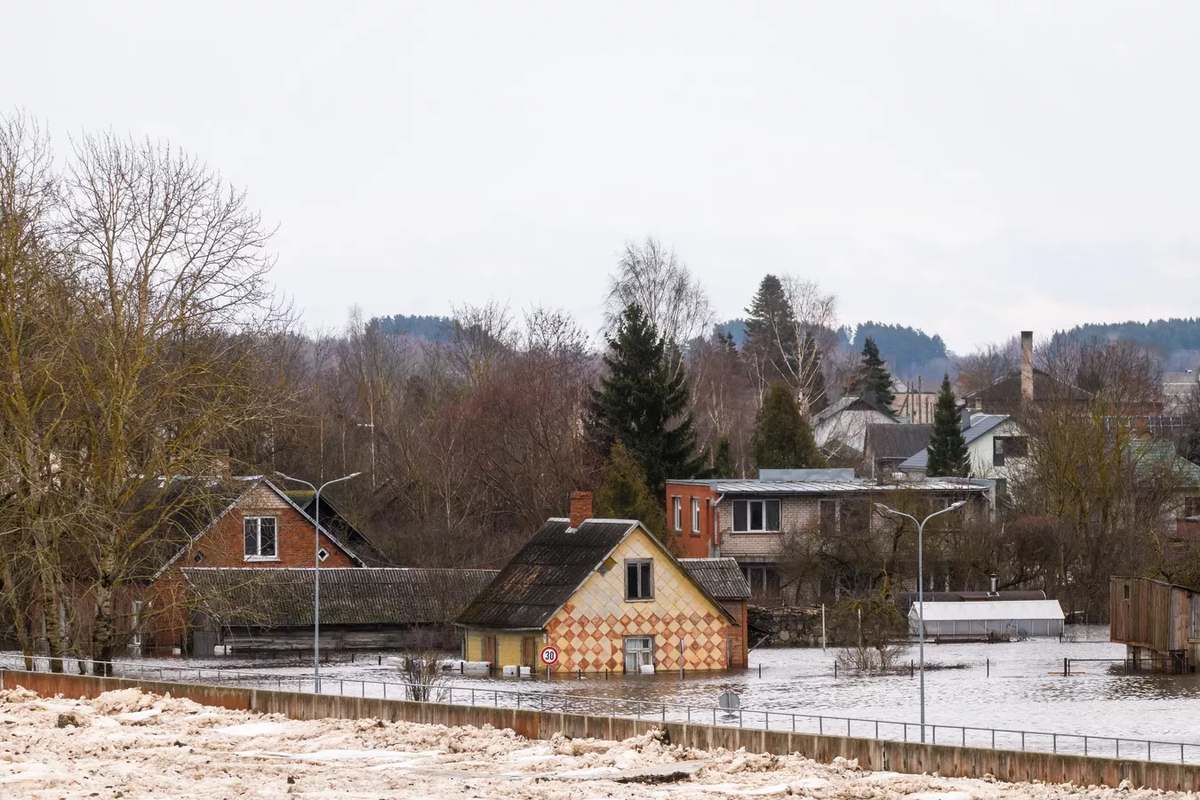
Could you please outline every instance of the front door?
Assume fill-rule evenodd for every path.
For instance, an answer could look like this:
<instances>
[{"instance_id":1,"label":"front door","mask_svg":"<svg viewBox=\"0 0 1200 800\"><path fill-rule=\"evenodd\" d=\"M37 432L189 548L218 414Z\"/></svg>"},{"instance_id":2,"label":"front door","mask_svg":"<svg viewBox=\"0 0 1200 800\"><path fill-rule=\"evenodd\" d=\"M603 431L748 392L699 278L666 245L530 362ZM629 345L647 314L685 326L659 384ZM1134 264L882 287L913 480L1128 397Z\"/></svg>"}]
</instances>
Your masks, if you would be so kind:
<instances>
[{"instance_id":1,"label":"front door","mask_svg":"<svg viewBox=\"0 0 1200 800\"><path fill-rule=\"evenodd\" d=\"M522 655L521 665L528 667L535 667L536 650L537 650L535 637L522 637L522 647L521 651Z\"/></svg>"},{"instance_id":2,"label":"front door","mask_svg":"<svg viewBox=\"0 0 1200 800\"><path fill-rule=\"evenodd\" d=\"M642 666L654 666L654 650L653 637L626 637L624 640L625 672L631 674L638 674Z\"/></svg>"}]
</instances>

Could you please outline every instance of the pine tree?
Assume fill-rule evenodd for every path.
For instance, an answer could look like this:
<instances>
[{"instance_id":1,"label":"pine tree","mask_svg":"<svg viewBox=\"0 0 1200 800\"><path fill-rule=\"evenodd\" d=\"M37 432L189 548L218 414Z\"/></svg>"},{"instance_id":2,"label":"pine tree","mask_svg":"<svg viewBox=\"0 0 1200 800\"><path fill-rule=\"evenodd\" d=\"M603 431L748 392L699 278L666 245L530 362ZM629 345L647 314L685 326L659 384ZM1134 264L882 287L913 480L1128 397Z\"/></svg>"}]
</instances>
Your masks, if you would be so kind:
<instances>
[{"instance_id":1,"label":"pine tree","mask_svg":"<svg viewBox=\"0 0 1200 800\"><path fill-rule=\"evenodd\" d=\"M778 380L794 381L798 372L797 357L798 352L797 325L792 307L781 281L775 275L765 275L750 305L746 310L746 339L743 351L758 372L759 379L766 385Z\"/></svg>"},{"instance_id":2,"label":"pine tree","mask_svg":"<svg viewBox=\"0 0 1200 800\"><path fill-rule=\"evenodd\" d=\"M794 390L788 384L781 381L772 385L756 417L752 445L758 469L796 469L822 467L825 463L817 448L811 429L801 414Z\"/></svg>"},{"instance_id":3,"label":"pine tree","mask_svg":"<svg viewBox=\"0 0 1200 800\"><path fill-rule=\"evenodd\" d=\"M716 446L711 474L712 478L736 478L731 451L731 444L728 436L722 435L719 439Z\"/></svg>"},{"instance_id":4,"label":"pine tree","mask_svg":"<svg viewBox=\"0 0 1200 800\"><path fill-rule=\"evenodd\" d=\"M645 474L621 441L616 441L613 446L609 457L601 469L601 486L595 497L597 518L637 519L654 535L663 540L666 529L664 505L655 499L647 485Z\"/></svg>"},{"instance_id":5,"label":"pine tree","mask_svg":"<svg viewBox=\"0 0 1200 800\"><path fill-rule=\"evenodd\" d=\"M872 338L868 337L865 341L862 353L862 360L857 374L851 385L851 392L861 396L873 395L874 401L878 408L888 414L892 414L892 404L895 398L892 386L892 376L884 367L885 363L880 356L878 348Z\"/></svg>"},{"instance_id":6,"label":"pine tree","mask_svg":"<svg viewBox=\"0 0 1200 800\"><path fill-rule=\"evenodd\" d=\"M615 335L609 338L604 363L607 373L593 391L584 426L593 444L607 456L617 440L621 441L644 474L651 492L656 496L662 493L668 478L692 478L703 469L703 460L695 456L696 436L689 408L689 391L685 371L679 361L679 353L671 352L641 308L635 304L626 308L619 321Z\"/></svg>"},{"instance_id":7,"label":"pine tree","mask_svg":"<svg viewBox=\"0 0 1200 800\"><path fill-rule=\"evenodd\" d=\"M966 477L969 469L967 448L961 426L961 418L956 408L955 397L947 374L945 376L936 402L932 433L928 450L926 474L930 477Z\"/></svg>"}]
</instances>

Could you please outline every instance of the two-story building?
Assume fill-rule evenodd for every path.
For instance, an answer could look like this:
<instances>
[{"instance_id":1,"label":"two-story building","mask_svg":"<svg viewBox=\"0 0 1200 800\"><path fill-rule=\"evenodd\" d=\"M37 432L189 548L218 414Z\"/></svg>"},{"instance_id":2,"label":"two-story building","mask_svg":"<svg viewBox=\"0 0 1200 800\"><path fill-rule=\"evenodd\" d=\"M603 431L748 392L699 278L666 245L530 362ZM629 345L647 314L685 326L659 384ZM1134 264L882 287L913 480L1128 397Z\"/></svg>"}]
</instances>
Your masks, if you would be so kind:
<instances>
[{"instance_id":1,"label":"two-story building","mask_svg":"<svg viewBox=\"0 0 1200 800\"><path fill-rule=\"evenodd\" d=\"M960 412L962 434L967 447L969 474L974 477L1000 481L1002 487L1019 474L1023 460L1029 456L1029 440L1016 419L1008 415L975 413L969 408L962 408ZM899 464L899 471L917 477L925 477L928 461L927 446Z\"/></svg>"},{"instance_id":2,"label":"two-story building","mask_svg":"<svg viewBox=\"0 0 1200 800\"><path fill-rule=\"evenodd\" d=\"M779 569L789 537L815 531L822 525L839 530L861 530L864 536L876 531L883 518L873 509L876 502L903 508L939 508L960 500L967 501L967 514L990 516L995 508L996 484L995 480L944 478L906 481L878 481L854 477L853 469L761 470L759 479L669 480L666 486L667 521L676 549L691 558L733 557L749 581L756 602L794 602L797 587L787 587Z\"/></svg>"}]
</instances>

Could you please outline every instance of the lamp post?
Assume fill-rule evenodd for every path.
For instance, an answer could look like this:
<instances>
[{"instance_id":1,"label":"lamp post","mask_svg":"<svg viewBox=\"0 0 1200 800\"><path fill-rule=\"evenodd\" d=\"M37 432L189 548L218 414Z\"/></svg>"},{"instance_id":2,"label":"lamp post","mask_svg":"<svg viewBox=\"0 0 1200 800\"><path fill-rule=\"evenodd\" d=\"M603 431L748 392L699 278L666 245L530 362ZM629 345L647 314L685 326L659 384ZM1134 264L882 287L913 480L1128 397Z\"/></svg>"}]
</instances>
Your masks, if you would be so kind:
<instances>
[{"instance_id":1,"label":"lamp post","mask_svg":"<svg viewBox=\"0 0 1200 800\"><path fill-rule=\"evenodd\" d=\"M314 507L314 639L314 688L316 693L320 694L319 649L319 639L320 619L319 615L320 565L320 537L319 506L321 493L327 486L357 477L362 472L358 472L328 481L317 487L306 481L289 476L281 472L275 472L278 476L286 480L305 485L314 491L315 498Z\"/></svg>"},{"instance_id":2,"label":"lamp post","mask_svg":"<svg viewBox=\"0 0 1200 800\"><path fill-rule=\"evenodd\" d=\"M920 713L920 742L925 743L925 693L924 670L924 644L925 636L923 606L923 529L925 524L934 517L952 511L965 505L965 501L958 501L928 516L922 521L909 514L892 509L882 504L875 503L875 507L886 513L911 520L917 525L918 531L918 613L919 659Z\"/></svg>"}]
</instances>

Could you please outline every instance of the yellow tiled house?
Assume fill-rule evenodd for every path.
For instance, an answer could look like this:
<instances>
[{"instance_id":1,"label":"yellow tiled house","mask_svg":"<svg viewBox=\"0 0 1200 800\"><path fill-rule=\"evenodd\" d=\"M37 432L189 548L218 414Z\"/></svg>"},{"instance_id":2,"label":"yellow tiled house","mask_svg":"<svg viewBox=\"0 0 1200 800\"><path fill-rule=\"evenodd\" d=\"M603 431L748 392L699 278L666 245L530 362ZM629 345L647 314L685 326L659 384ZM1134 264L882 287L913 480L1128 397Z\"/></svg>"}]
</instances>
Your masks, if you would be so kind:
<instances>
[{"instance_id":1,"label":"yellow tiled house","mask_svg":"<svg viewBox=\"0 0 1200 800\"><path fill-rule=\"evenodd\" d=\"M556 647L560 657L553 671L635 673L650 665L656 670L678 670L681 662L686 670L712 670L730 667L743 639L739 621L637 521L586 519L573 526L565 517L548 520L456 621L463 630L466 660L490 662L494 667L523 666L545 669L539 653L547 644Z\"/></svg>"}]
</instances>

